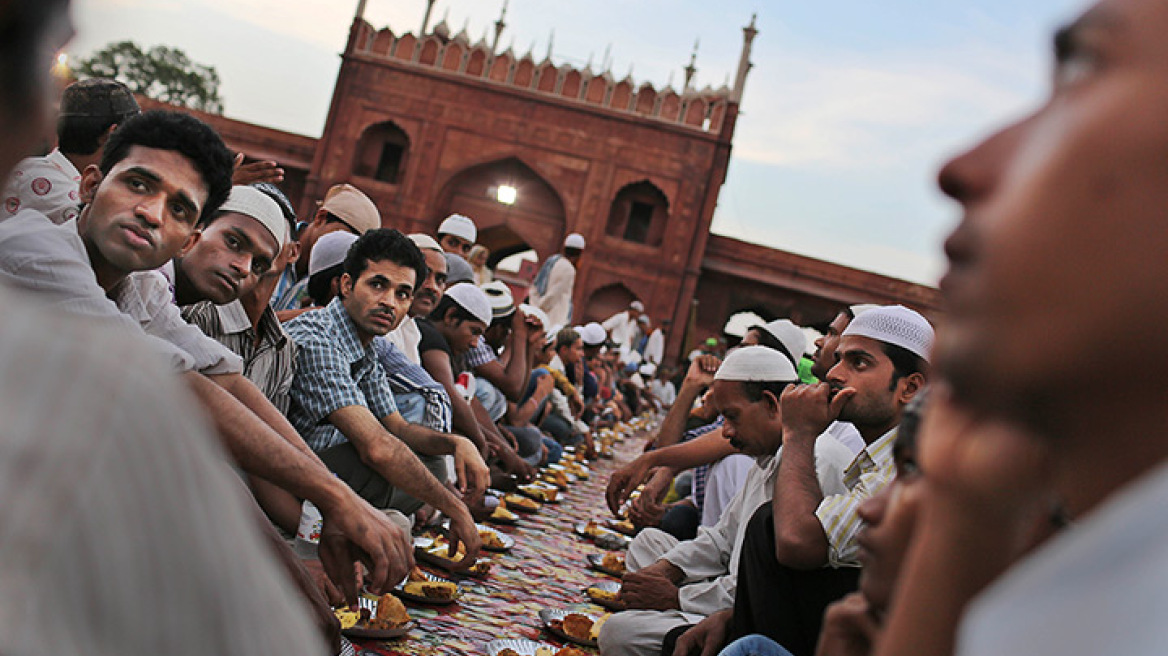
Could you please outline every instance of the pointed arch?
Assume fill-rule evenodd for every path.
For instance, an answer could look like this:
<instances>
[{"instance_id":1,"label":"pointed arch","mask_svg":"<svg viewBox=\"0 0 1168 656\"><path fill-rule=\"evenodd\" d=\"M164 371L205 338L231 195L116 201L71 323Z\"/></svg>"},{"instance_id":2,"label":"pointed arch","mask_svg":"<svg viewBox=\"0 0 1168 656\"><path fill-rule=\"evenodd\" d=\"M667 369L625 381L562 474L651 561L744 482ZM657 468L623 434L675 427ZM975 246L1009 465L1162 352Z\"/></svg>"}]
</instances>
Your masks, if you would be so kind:
<instances>
[{"instance_id":1,"label":"pointed arch","mask_svg":"<svg viewBox=\"0 0 1168 656\"><path fill-rule=\"evenodd\" d=\"M441 46L439 40L432 36L424 41L421 47L421 51L417 61L424 65L433 65L437 62Z\"/></svg>"},{"instance_id":2,"label":"pointed arch","mask_svg":"<svg viewBox=\"0 0 1168 656\"><path fill-rule=\"evenodd\" d=\"M533 61L526 57L517 63L515 74L511 84L521 88L528 88L532 85L535 75L535 66Z\"/></svg>"},{"instance_id":3,"label":"pointed arch","mask_svg":"<svg viewBox=\"0 0 1168 656\"><path fill-rule=\"evenodd\" d=\"M629 111L631 108L631 104L633 96L633 91L631 83L626 80L617 84L613 91L609 105L614 109L622 111Z\"/></svg>"},{"instance_id":4,"label":"pointed arch","mask_svg":"<svg viewBox=\"0 0 1168 656\"><path fill-rule=\"evenodd\" d=\"M376 32L370 50L375 54L386 56L390 56L391 50L396 38L390 29L387 27Z\"/></svg>"},{"instance_id":5,"label":"pointed arch","mask_svg":"<svg viewBox=\"0 0 1168 656\"><path fill-rule=\"evenodd\" d=\"M414 35L407 33L397 40L393 52L393 56L398 59L410 61L414 58L417 45L417 39Z\"/></svg>"},{"instance_id":6,"label":"pointed arch","mask_svg":"<svg viewBox=\"0 0 1168 656\"><path fill-rule=\"evenodd\" d=\"M585 98L586 102L599 105L603 104L608 91L608 81L602 76L596 76L591 78L588 82L585 94Z\"/></svg>"},{"instance_id":7,"label":"pointed arch","mask_svg":"<svg viewBox=\"0 0 1168 656\"><path fill-rule=\"evenodd\" d=\"M514 63L512 55L508 53L504 53L494 59L490 66L488 77L491 81L499 83L506 83Z\"/></svg>"},{"instance_id":8,"label":"pointed arch","mask_svg":"<svg viewBox=\"0 0 1168 656\"><path fill-rule=\"evenodd\" d=\"M468 59L465 73L470 76L481 77L485 69L488 55L487 51L482 48L476 48L472 50Z\"/></svg>"},{"instance_id":9,"label":"pointed arch","mask_svg":"<svg viewBox=\"0 0 1168 656\"><path fill-rule=\"evenodd\" d=\"M562 96L573 99L577 99L580 97L583 84L583 79L580 72L573 69L568 72L565 76L563 84L560 92Z\"/></svg>"},{"instance_id":10,"label":"pointed arch","mask_svg":"<svg viewBox=\"0 0 1168 656\"><path fill-rule=\"evenodd\" d=\"M680 112L681 102L680 96L676 93L672 91L667 91L661 98L659 115L661 119L669 121L676 121Z\"/></svg>"},{"instance_id":11,"label":"pointed arch","mask_svg":"<svg viewBox=\"0 0 1168 656\"><path fill-rule=\"evenodd\" d=\"M652 115L656 107L657 94L654 88L646 82L637 90L634 111L639 114Z\"/></svg>"},{"instance_id":12,"label":"pointed arch","mask_svg":"<svg viewBox=\"0 0 1168 656\"><path fill-rule=\"evenodd\" d=\"M627 241L644 244L650 246L659 246L662 242L668 220L669 204L667 196L654 184L647 179L624 185L616 194L611 204L605 234Z\"/></svg>"},{"instance_id":13,"label":"pointed arch","mask_svg":"<svg viewBox=\"0 0 1168 656\"><path fill-rule=\"evenodd\" d=\"M391 120L369 125L363 130L354 150L353 176L368 178L391 184L398 184L403 178L409 155L410 139L407 133Z\"/></svg>"},{"instance_id":14,"label":"pointed arch","mask_svg":"<svg viewBox=\"0 0 1168 656\"><path fill-rule=\"evenodd\" d=\"M551 62L546 62L537 69L537 78L536 87L538 91L549 93L555 93L558 80L559 71Z\"/></svg>"},{"instance_id":15,"label":"pointed arch","mask_svg":"<svg viewBox=\"0 0 1168 656\"><path fill-rule=\"evenodd\" d=\"M441 68L450 71L458 71L461 69L465 52L463 47L458 41L454 41L447 44L446 48L442 56L442 63Z\"/></svg>"},{"instance_id":16,"label":"pointed arch","mask_svg":"<svg viewBox=\"0 0 1168 656\"><path fill-rule=\"evenodd\" d=\"M702 127L706 118L707 106L703 98L695 97L690 99L686 109L683 123L687 125L697 127Z\"/></svg>"},{"instance_id":17,"label":"pointed arch","mask_svg":"<svg viewBox=\"0 0 1168 656\"><path fill-rule=\"evenodd\" d=\"M602 321L619 312L626 310L631 302L640 298L621 281L599 287L590 294L584 307L586 313L583 321Z\"/></svg>"}]
</instances>

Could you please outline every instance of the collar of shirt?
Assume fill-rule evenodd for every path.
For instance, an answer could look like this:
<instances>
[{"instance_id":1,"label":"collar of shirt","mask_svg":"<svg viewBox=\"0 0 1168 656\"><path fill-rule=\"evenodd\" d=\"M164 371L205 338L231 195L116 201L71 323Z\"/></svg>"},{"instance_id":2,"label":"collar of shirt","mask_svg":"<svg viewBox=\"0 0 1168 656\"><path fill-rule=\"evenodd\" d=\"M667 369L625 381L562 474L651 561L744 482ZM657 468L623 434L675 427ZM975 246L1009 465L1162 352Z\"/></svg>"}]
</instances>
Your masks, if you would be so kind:
<instances>
[{"instance_id":1,"label":"collar of shirt","mask_svg":"<svg viewBox=\"0 0 1168 656\"><path fill-rule=\"evenodd\" d=\"M325 308L319 311L324 312L336 327L334 334L334 342L336 346L350 363L355 363L365 358L375 360L376 356L371 343L368 347L363 347L356 333L356 327L339 297L332 300Z\"/></svg>"},{"instance_id":2,"label":"collar of shirt","mask_svg":"<svg viewBox=\"0 0 1168 656\"><path fill-rule=\"evenodd\" d=\"M218 305L214 307L219 319L221 329L226 334L236 334L245 333L250 334L253 329L250 319L239 300L224 305ZM273 344L277 347L283 347L287 337L273 311L268 305L261 316L258 328L261 341Z\"/></svg>"},{"instance_id":3,"label":"collar of shirt","mask_svg":"<svg viewBox=\"0 0 1168 656\"><path fill-rule=\"evenodd\" d=\"M844 484L851 490L860 480L862 475L877 472L890 472L894 469L893 452L897 428L895 427L874 442L862 449L844 471Z\"/></svg>"},{"instance_id":4,"label":"collar of shirt","mask_svg":"<svg viewBox=\"0 0 1168 656\"><path fill-rule=\"evenodd\" d=\"M77 181L80 179L81 175L71 161L56 147L46 156L46 160L65 174L69 176L72 180Z\"/></svg>"}]
</instances>

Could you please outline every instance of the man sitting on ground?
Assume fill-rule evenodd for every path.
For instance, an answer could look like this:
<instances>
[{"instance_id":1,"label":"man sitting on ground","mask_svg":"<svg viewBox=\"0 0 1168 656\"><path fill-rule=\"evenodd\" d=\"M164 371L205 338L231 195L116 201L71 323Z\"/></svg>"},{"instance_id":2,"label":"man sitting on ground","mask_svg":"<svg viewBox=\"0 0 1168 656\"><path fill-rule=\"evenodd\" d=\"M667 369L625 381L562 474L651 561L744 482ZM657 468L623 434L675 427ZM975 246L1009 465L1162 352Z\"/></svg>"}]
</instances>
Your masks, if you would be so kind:
<instances>
[{"instance_id":1,"label":"man sitting on ground","mask_svg":"<svg viewBox=\"0 0 1168 656\"><path fill-rule=\"evenodd\" d=\"M375 337L388 333L407 312L415 284L426 272L423 255L410 240L396 230L376 229L360 237L347 252L340 296L323 309L303 314L285 325L298 347L297 371L293 386L290 419L321 459L358 493L376 507L412 514L426 502L451 518L452 546L459 541L467 546L463 566L472 565L482 543L465 504L444 486L446 471L442 455L454 455L460 489L473 504L487 485L487 469L474 445L466 438L437 432L410 422L397 411L389 385L370 344ZM425 465L414 452L426 457Z\"/></svg>"},{"instance_id":2,"label":"man sitting on ground","mask_svg":"<svg viewBox=\"0 0 1168 656\"><path fill-rule=\"evenodd\" d=\"M724 434L740 451L759 459L743 487L713 529L701 529L697 538L681 543L658 529L647 529L641 532L629 547L628 568L619 598L629 609L613 615L604 625L598 639L603 656L659 654L665 635L675 628L698 621L709 614L732 606L737 580L738 561L747 521L759 506L769 500L774 490L774 479L785 456L783 420L779 399L789 385L797 384L797 372L789 360L775 350L753 345L730 353L713 379L713 402L725 419ZM818 442L813 467L816 486L843 494L843 469L851 455L829 437Z\"/></svg>"}]
</instances>

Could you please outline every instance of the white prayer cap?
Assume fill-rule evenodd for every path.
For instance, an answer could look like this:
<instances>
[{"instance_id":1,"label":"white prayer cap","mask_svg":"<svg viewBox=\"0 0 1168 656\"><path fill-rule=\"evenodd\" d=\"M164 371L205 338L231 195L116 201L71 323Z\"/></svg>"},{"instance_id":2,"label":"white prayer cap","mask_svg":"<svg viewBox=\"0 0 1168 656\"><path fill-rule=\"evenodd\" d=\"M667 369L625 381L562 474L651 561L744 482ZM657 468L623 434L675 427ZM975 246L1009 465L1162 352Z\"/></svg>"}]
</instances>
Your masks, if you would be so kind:
<instances>
[{"instance_id":1,"label":"white prayer cap","mask_svg":"<svg viewBox=\"0 0 1168 656\"><path fill-rule=\"evenodd\" d=\"M843 332L842 336L860 336L901 347L928 361L934 338L934 330L930 323L919 313L900 305L880 306L864 311L855 318Z\"/></svg>"},{"instance_id":2,"label":"white prayer cap","mask_svg":"<svg viewBox=\"0 0 1168 656\"><path fill-rule=\"evenodd\" d=\"M639 368L639 373L643 376L654 376L656 372L656 366L651 363L643 363Z\"/></svg>"},{"instance_id":3,"label":"white prayer cap","mask_svg":"<svg viewBox=\"0 0 1168 656\"><path fill-rule=\"evenodd\" d=\"M715 375L714 380L750 382L798 382L798 374L792 362L780 352L763 346L746 346L731 351L722 363Z\"/></svg>"},{"instance_id":4,"label":"white prayer cap","mask_svg":"<svg viewBox=\"0 0 1168 656\"><path fill-rule=\"evenodd\" d=\"M571 233L566 238L564 242L564 248L571 248L581 250L585 249L586 244L583 236L578 233Z\"/></svg>"},{"instance_id":5,"label":"white prayer cap","mask_svg":"<svg viewBox=\"0 0 1168 656\"><path fill-rule=\"evenodd\" d=\"M644 312L644 306L639 300L635 300L630 303L629 308L638 312Z\"/></svg>"},{"instance_id":6,"label":"white prayer cap","mask_svg":"<svg viewBox=\"0 0 1168 656\"><path fill-rule=\"evenodd\" d=\"M423 233L414 233L407 236L420 250L433 250L443 254L444 251L438 242L432 237Z\"/></svg>"},{"instance_id":7,"label":"white prayer cap","mask_svg":"<svg viewBox=\"0 0 1168 656\"><path fill-rule=\"evenodd\" d=\"M314 245L310 254L308 270L309 276L344 262L351 246L359 238L354 234L345 230L338 230L320 237Z\"/></svg>"},{"instance_id":8,"label":"white prayer cap","mask_svg":"<svg viewBox=\"0 0 1168 656\"><path fill-rule=\"evenodd\" d=\"M472 243L476 242L477 234L477 230L473 220L466 216L455 213L446 218L440 225L437 232L439 235L448 234L458 237Z\"/></svg>"},{"instance_id":9,"label":"white prayer cap","mask_svg":"<svg viewBox=\"0 0 1168 656\"><path fill-rule=\"evenodd\" d=\"M607 333L603 327L597 322L592 322L578 329L580 335L585 346L595 346L602 345L607 338Z\"/></svg>"},{"instance_id":10,"label":"white prayer cap","mask_svg":"<svg viewBox=\"0 0 1168 656\"><path fill-rule=\"evenodd\" d=\"M779 319L758 327L759 329L768 333L780 342L787 351L787 354L796 365L806 349L806 338L802 330L788 319Z\"/></svg>"},{"instance_id":11,"label":"white prayer cap","mask_svg":"<svg viewBox=\"0 0 1168 656\"><path fill-rule=\"evenodd\" d=\"M287 224L279 205L271 198L262 192L250 186L237 185L232 187L228 198L220 208L220 212L232 212L244 215L257 221L275 238L278 248L282 247L285 242L287 231Z\"/></svg>"},{"instance_id":12,"label":"white prayer cap","mask_svg":"<svg viewBox=\"0 0 1168 656\"><path fill-rule=\"evenodd\" d=\"M535 306L528 304L521 304L517 307L528 317L534 317L539 321L540 325L546 329L549 327L550 319L546 313L541 309ZM557 331L547 331L553 335Z\"/></svg>"},{"instance_id":13,"label":"white prayer cap","mask_svg":"<svg viewBox=\"0 0 1168 656\"><path fill-rule=\"evenodd\" d=\"M493 318L503 317L514 313L515 307L512 294L506 283L497 280L482 285L481 288L487 296L490 302Z\"/></svg>"},{"instance_id":14,"label":"white prayer cap","mask_svg":"<svg viewBox=\"0 0 1168 656\"><path fill-rule=\"evenodd\" d=\"M546 343L550 345L556 341L559 332L563 329L562 325L558 324L546 330ZM543 311L531 306L527 306L525 305L520 307L530 307L534 310Z\"/></svg>"},{"instance_id":15,"label":"white prayer cap","mask_svg":"<svg viewBox=\"0 0 1168 656\"><path fill-rule=\"evenodd\" d=\"M492 310L491 303L486 293L472 283L463 282L452 286L445 291L445 295L453 300L461 307L478 320L489 326L492 320Z\"/></svg>"},{"instance_id":16,"label":"white prayer cap","mask_svg":"<svg viewBox=\"0 0 1168 656\"><path fill-rule=\"evenodd\" d=\"M856 304L848 307L848 309L851 314L853 319L860 314L869 310L881 307L880 305L874 304Z\"/></svg>"}]
</instances>

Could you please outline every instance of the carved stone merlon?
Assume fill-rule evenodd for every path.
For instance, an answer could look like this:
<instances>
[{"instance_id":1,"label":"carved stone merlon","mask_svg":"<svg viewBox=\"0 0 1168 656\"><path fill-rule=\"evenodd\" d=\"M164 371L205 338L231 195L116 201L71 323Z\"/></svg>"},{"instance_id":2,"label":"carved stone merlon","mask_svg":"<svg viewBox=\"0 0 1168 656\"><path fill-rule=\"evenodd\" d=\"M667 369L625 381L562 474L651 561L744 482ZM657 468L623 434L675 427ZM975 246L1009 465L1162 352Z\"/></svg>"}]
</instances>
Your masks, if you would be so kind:
<instances>
[{"instance_id":1,"label":"carved stone merlon","mask_svg":"<svg viewBox=\"0 0 1168 656\"><path fill-rule=\"evenodd\" d=\"M744 37L744 41L737 74L734 86L732 90L731 101L740 104L744 88L746 77L753 65L750 60L753 39L759 33L755 26L756 22L757 14L754 14L749 25L743 28Z\"/></svg>"}]
</instances>

